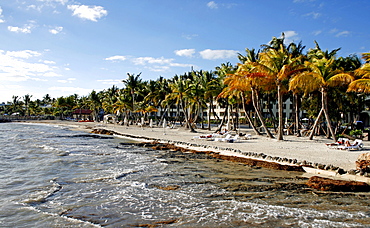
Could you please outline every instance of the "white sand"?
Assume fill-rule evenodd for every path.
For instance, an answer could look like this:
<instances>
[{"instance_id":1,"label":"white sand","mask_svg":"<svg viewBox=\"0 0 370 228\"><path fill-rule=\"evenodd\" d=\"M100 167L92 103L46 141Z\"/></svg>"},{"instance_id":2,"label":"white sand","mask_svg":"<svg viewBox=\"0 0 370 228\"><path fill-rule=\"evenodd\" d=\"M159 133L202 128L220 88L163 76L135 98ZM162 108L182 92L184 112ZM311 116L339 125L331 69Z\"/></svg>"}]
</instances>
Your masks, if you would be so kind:
<instances>
[{"instance_id":1,"label":"white sand","mask_svg":"<svg viewBox=\"0 0 370 228\"><path fill-rule=\"evenodd\" d=\"M255 136L251 130L241 130L242 133L252 134L252 139L244 140L234 143L218 142L201 139L194 139L193 136L206 135L214 132L206 131L208 130L197 129L197 133L193 133L183 128L171 129L167 128L165 129L157 127L155 128L132 126L131 124L129 127L111 124L102 124L91 122L85 122L81 123L65 121L42 121L42 123L65 125L82 130L89 130L93 128L102 128L124 134L128 134L138 136L143 136L163 140L181 141L181 142L235 149L245 152L250 152L263 153L270 156L292 159L296 159L299 161L304 161L329 165L329 164L343 168L345 170L355 169L355 162L360 154L368 152L370 145L370 141L364 141L365 148L361 151L346 151L327 148L325 144L333 141L320 136L314 137L314 140L310 140L306 137L285 136L283 141L268 138L265 136Z\"/></svg>"}]
</instances>

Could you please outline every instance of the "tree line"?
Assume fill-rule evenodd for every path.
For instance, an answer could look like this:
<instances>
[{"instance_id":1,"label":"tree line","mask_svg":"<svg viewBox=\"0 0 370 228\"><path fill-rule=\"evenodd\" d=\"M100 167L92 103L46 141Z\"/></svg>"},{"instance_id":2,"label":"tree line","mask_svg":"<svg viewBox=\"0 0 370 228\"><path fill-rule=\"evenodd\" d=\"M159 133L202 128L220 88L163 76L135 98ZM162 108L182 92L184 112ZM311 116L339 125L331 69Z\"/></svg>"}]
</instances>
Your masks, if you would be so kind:
<instances>
[{"instance_id":1,"label":"tree line","mask_svg":"<svg viewBox=\"0 0 370 228\"><path fill-rule=\"evenodd\" d=\"M284 33L281 38L273 37L269 43L262 45L258 50L246 48L245 54L238 54L239 63L233 66L230 62L223 63L212 71L199 70L187 72L181 75L176 75L168 79L161 77L155 80L143 81L140 74L127 73L127 78L122 80L123 88L115 86L98 92L94 90L87 96L72 95L52 98L47 94L41 99L32 100L32 95L26 95L22 97L13 96L11 101L0 109L0 114L39 115L58 116L62 118L70 116L74 109L89 109L93 111L94 120L99 120L99 113L116 114L122 119L153 118L151 114L155 113L160 109L163 115L159 117L153 116L160 122L166 118L167 111L172 107L176 107L177 111L174 120L180 121L191 131L195 131L194 124L200 124L202 128L206 128L210 130L212 121L219 124L216 131L221 129L230 113L235 129L242 119L251 126L256 134L262 134L261 129L269 137L282 140L286 117L283 112L283 104L288 99L292 99L294 106L294 117L291 121L296 135L301 137L302 116L299 115L304 111L310 119L314 119L310 127L309 139L312 139L322 119L326 126L325 134L335 140L344 116L350 122L359 119L360 112L364 110L366 94L370 92L370 53L362 53L363 62L358 56L336 57L340 48L329 51L321 49L319 45L315 40L315 47L304 52L305 47L302 42L285 44ZM225 109L225 116L218 116L214 109L215 102ZM272 110L272 105L277 105L278 111L276 117ZM239 116L240 111L244 112L245 116Z\"/></svg>"}]
</instances>

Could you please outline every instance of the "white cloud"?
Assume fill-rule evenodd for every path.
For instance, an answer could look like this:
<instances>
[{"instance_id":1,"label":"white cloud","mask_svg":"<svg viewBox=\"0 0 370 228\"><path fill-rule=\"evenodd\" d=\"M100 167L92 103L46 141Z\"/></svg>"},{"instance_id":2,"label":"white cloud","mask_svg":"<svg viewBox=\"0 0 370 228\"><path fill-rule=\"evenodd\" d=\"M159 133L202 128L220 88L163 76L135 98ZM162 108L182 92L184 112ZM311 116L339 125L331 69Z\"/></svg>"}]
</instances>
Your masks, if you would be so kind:
<instances>
[{"instance_id":1,"label":"white cloud","mask_svg":"<svg viewBox=\"0 0 370 228\"><path fill-rule=\"evenodd\" d=\"M32 30L35 26L36 28L36 22L32 20L30 20L28 24L26 24L22 27L13 26L9 26L7 27L9 31L19 33L31 33Z\"/></svg>"},{"instance_id":2,"label":"white cloud","mask_svg":"<svg viewBox=\"0 0 370 228\"><path fill-rule=\"evenodd\" d=\"M175 63L171 63L170 66L173 67L191 67L195 65L192 64L187 64Z\"/></svg>"},{"instance_id":3,"label":"white cloud","mask_svg":"<svg viewBox=\"0 0 370 228\"><path fill-rule=\"evenodd\" d=\"M233 58L237 57L238 51L232 50L216 50L206 49L200 52L199 52L202 58L205 59L211 60L216 59L222 59Z\"/></svg>"},{"instance_id":4,"label":"white cloud","mask_svg":"<svg viewBox=\"0 0 370 228\"><path fill-rule=\"evenodd\" d=\"M49 30L49 32L53 34L57 34L61 32L63 29L63 27L56 27L54 28Z\"/></svg>"},{"instance_id":5,"label":"white cloud","mask_svg":"<svg viewBox=\"0 0 370 228\"><path fill-rule=\"evenodd\" d=\"M123 61L127 59L127 57L125 56L115 55L117 56L113 56L106 58L105 59L105 60L112 61L119 61L117 60Z\"/></svg>"},{"instance_id":6,"label":"white cloud","mask_svg":"<svg viewBox=\"0 0 370 228\"><path fill-rule=\"evenodd\" d=\"M87 89L78 87L58 87L54 86L56 87L51 87L47 89L53 91L58 91L63 93L78 94L82 96L85 95L89 94L91 91L91 89Z\"/></svg>"},{"instance_id":7,"label":"white cloud","mask_svg":"<svg viewBox=\"0 0 370 228\"><path fill-rule=\"evenodd\" d=\"M285 38L284 42L287 44L289 44L297 40L299 40L298 33L294 31L284 31Z\"/></svg>"},{"instance_id":8,"label":"white cloud","mask_svg":"<svg viewBox=\"0 0 370 228\"><path fill-rule=\"evenodd\" d=\"M190 40L198 36L197 34L185 34L183 35L182 36L182 37L188 40Z\"/></svg>"},{"instance_id":9,"label":"white cloud","mask_svg":"<svg viewBox=\"0 0 370 228\"><path fill-rule=\"evenodd\" d=\"M316 36L322 33L322 31L321 30L317 30L312 33L315 37Z\"/></svg>"},{"instance_id":10,"label":"white cloud","mask_svg":"<svg viewBox=\"0 0 370 228\"><path fill-rule=\"evenodd\" d=\"M26 26L22 28L14 26L8 26L8 30L12 32L21 33L31 33L31 27L27 26Z\"/></svg>"},{"instance_id":11,"label":"white cloud","mask_svg":"<svg viewBox=\"0 0 370 228\"><path fill-rule=\"evenodd\" d=\"M151 71L156 72L162 72L167 71L171 68L168 66L154 66L150 67L146 67Z\"/></svg>"},{"instance_id":12,"label":"white cloud","mask_svg":"<svg viewBox=\"0 0 370 228\"><path fill-rule=\"evenodd\" d=\"M343 36L347 36L351 33L348 31L343 31L338 33L334 36L338 37Z\"/></svg>"},{"instance_id":13,"label":"white cloud","mask_svg":"<svg viewBox=\"0 0 370 228\"><path fill-rule=\"evenodd\" d=\"M22 50L24 51L7 51L6 54L7 56L19 58L23 58L27 59L32 57L36 57L41 55L42 54L36 51L26 50Z\"/></svg>"},{"instance_id":14,"label":"white cloud","mask_svg":"<svg viewBox=\"0 0 370 228\"><path fill-rule=\"evenodd\" d=\"M57 80L57 82L62 83L71 83L77 79L75 78L70 78L62 80Z\"/></svg>"},{"instance_id":15,"label":"white cloud","mask_svg":"<svg viewBox=\"0 0 370 228\"><path fill-rule=\"evenodd\" d=\"M211 1L207 3L207 6L212 9L217 9L218 8L218 4L213 1Z\"/></svg>"},{"instance_id":16,"label":"white cloud","mask_svg":"<svg viewBox=\"0 0 370 228\"><path fill-rule=\"evenodd\" d=\"M40 2L51 3L55 3L53 2L58 3L59 3L63 5L64 5L70 0L37 0Z\"/></svg>"},{"instance_id":17,"label":"white cloud","mask_svg":"<svg viewBox=\"0 0 370 228\"><path fill-rule=\"evenodd\" d=\"M46 64L56 64L56 62L48 60L43 60L39 61L42 62Z\"/></svg>"},{"instance_id":18,"label":"white cloud","mask_svg":"<svg viewBox=\"0 0 370 228\"><path fill-rule=\"evenodd\" d=\"M148 57L140 57L132 59L132 60L135 65L139 65L154 64L169 64L174 60L172 59L166 59L163 57L158 58Z\"/></svg>"},{"instance_id":19,"label":"white cloud","mask_svg":"<svg viewBox=\"0 0 370 228\"><path fill-rule=\"evenodd\" d=\"M78 5L68 5L67 7L68 9L73 11L73 16L77 16L82 19L86 19L88 20L95 21L95 22L102 17L107 15L109 13L101 6L96 6Z\"/></svg>"},{"instance_id":20,"label":"white cloud","mask_svg":"<svg viewBox=\"0 0 370 228\"><path fill-rule=\"evenodd\" d=\"M39 80L43 80L37 77L56 76L55 70L58 68L52 67L48 65L37 59L41 54L41 53L34 51L29 50L17 51L8 51L0 50L0 79L4 81L16 81Z\"/></svg>"},{"instance_id":21,"label":"white cloud","mask_svg":"<svg viewBox=\"0 0 370 228\"><path fill-rule=\"evenodd\" d=\"M160 72L167 71L172 67L190 67L194 65L189 64L174 63L174 59L170 58L171 59L162 57L158 58L150 57L137 57L123 56L117 55L104 59L114 61L119 60L126 60L131 62L135 65L138 65L143 66L151 71ZM110 81L105 84L112 84Z\"/></svg>"},{"instance_id":22,"label":"white cloud","mask_svg":"<svg viewBox=\"0 0 370 228\"><path fill-rule=\"evenodd\" d=\"M45 77L57 77L62 76L54 72L47 72L42 75Z\"/></svg>"},{"instance_id":23,"label":"white cloud","mask_svg":"<svg viewBox=\"0 0 370 228\"><path fill-rule=\"evenodd\" d=\"M114 85L121 84L122 82L122 80L116 79L106 79L104 80L97 80L97 81L102 83L103 84L110 85Z\"/></svg>"},{"instance_id":24,"label":"white cloud","mask_svg":"<svg viewBox=\"0 0 370 228\"><path fill-rule=\"evenodd\" d=\"M348 36L350 33L350 31L345 31L347 30L339 32L339 30L335 28L333 30L332 28L329 32L329 33L334 34L335 34L335 37L346 36Z\"/></svg>"},{"instance_id":25,"label":"white cloud","mask_svg":"<svg viewBox=\"0 0 370 228\"><path fill-rule=\"evenodd\" d=\"M183 49L181 50L175 50L174 53L179 56L192 57L193 57L194 53L195 53L195 49Z\"/></svg>"},{"instance_id":26,"label":"white cloud","mask_svg":"<svg viewBox=\"0 0 370 228\"><path fill-rule=\"evenodd\" d=\"M0 23L4 23L5 21L1 18L3 18L2 12L3 12L2 8L0 6Z\"/></svg>"},{"instance_id":27,"label":"white cloud","mask_svg":"<svg viewBox=\"0 0 370 228\"><path fill-rule=\"evenodd\" d=\"M307 17L313 17L311 18L316 19L320 17L322 15L320 14L321 13L311 12L310 13L303 15Z\"/></svg>"}]
</instances>

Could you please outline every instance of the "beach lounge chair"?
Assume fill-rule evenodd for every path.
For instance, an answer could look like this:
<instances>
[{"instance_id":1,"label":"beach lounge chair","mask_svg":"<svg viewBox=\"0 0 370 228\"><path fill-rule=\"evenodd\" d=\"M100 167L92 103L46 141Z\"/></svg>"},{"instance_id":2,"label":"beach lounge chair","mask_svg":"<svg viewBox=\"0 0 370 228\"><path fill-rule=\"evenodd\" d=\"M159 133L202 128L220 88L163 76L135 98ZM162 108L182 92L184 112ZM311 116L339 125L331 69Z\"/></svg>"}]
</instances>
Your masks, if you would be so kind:
<instances>
[{"instance_id":1,"label":"beach lounge chair","mask_svg":"<svg viewBox=\"0 0 370 228\"><path fill-rule=\"evenodd\" d=\"M217 136L213 134L208 134L210 135L206 135L194 136L193 139L210 140L211 140L215 137Z\"/></svg>"},{"instance_id":2,"label":"beach lounge chair","mask_svg":"<svg viewBox=\"0 0 370 228\"><path fill-rule=\"evenodd\" d=\"M225 141L233 136L230 134L226 134L225 137L215 138L215 141Z\"/></svg>"},{"instance_id":3,"label":"beach lounge chair","mask_svg":"<svg viewBox=\"0 0 370 228\"><path fill-rule=\"evenodd\" d=\"M239 137L239 135L235 135L233 138L229 133L225 138L215 138L215 141L225 142L232 143L237 141Z\"/></svg>"},{"instance_id":4,"label":"beach lounge chair","mask_svg":"<svg viewBox=\"0 0 370 228\"><path fill-rule=\"evenodd\" d=\"M338 138L337 142L333 143L326 143L326 146L330 149L339 149L338 146L344 145L350 140L347 138Z\"/></svg>"},{"instance_id":5,"label":"beach lounge chair","mask_svg":"<svg viewBox=\"0 0 370 228\"><path fill-rule=\"evenodd\" d=\"M343 144L345 145L340 145L336 148L343 150L362 150L364 146L362 141L363 140L358 139L354 140L353 144L348 143L350 142Z\"/></svg>"}]
</instances>

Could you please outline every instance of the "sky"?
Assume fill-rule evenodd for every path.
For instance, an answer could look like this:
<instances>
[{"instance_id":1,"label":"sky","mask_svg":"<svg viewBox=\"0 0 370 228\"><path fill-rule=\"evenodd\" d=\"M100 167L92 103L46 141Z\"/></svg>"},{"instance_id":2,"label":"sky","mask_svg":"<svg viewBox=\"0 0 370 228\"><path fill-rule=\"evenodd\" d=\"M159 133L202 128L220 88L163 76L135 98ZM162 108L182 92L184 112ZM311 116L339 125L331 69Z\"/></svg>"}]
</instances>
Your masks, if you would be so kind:
<instances>
[{"instance_id":1,"label":"sky","mask_svg":"<svg viewBox=\"0 0 370 228\"><path fill-rule=\"evenodd\" d=\"M12 101L12 96L23 97L28 94L32 100L41 99L47 94L54 98L76 94L86 97L92 90L99 91L115 86L123 88L122 80L127 79L127 73L136 75L141 73L141 80L155 80L160 77L169 78L194 70L203 70L212 71L223 63L238 63L237 53L245 54L245 49L259 49L262 44L266 44L274 37L280 37L284 32L286 43L302 41L307 50L315 47L314 41L317 41L322 49L326 50L341 48L337 56L360 55L365 52L370 52L370 24L368 16L370 11L370 0L362 0L240 0L99 0L0 0L0 102Z\"/></svg>"}]
</instances>

